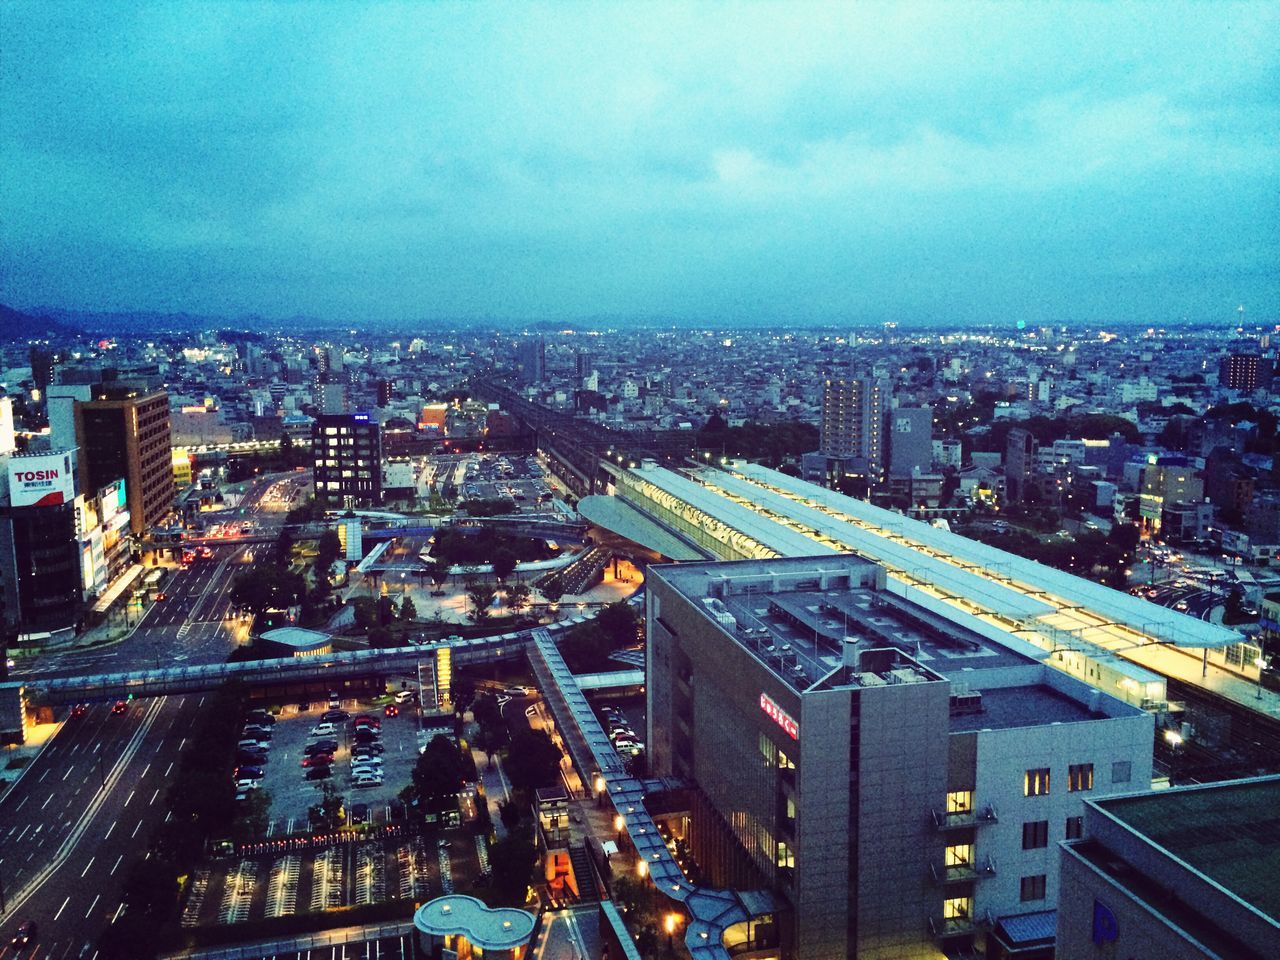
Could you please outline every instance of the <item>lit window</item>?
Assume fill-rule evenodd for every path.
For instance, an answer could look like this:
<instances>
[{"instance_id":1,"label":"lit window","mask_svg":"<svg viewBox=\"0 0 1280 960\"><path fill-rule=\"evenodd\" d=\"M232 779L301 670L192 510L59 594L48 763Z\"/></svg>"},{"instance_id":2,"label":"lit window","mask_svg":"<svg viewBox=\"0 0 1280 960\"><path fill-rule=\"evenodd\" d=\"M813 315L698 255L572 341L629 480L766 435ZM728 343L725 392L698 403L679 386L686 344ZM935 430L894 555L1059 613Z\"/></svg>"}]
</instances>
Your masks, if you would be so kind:
<instances>
[{"instance_id":1,"label":"lit window","mask_svg":"<svg viewBox=\"0 0 1280 960\"><path fill-rule=\"evenodd\" d=\"M972 844L958 844L945 848L945 864L948 868L972 865L973 855L974 849Z\"/></svg>"},{"instance_id":2,"label":"lit window","mask_svg":"<svg viewBox=\"0 0 1280 960\"><path fill-rule=\"evenodd\" d=\"M944 919L951 920L966 919L972 915L972 896L967 896L951 898L944 900Z\"/></svg>"},{"instance_id":3,"label":"lit window","mask_svg":"<svg viewBox=\"0 0 1280 960\"><path fill-rule=\"evenodd\" d=\"M794 868L795 864L794 852L787 843L780 841L777 846L776 861L778 867L783 868Z\"/></svg>"},{"instance_id":4,"label":"lit window","mask_svg":"<svg viewBox=\"0 0 1280 960\"><path fill-rule=\"evenodd\" d=\"M1029 797L1047 795L1050 789L1050 768L1038 768L1025 771L1024 795Z\"/></svg>"},{"instance_id":5,"label":"lit window","mask_svg":"<svg viewBox=\"0 0 1280 960\"><path fill-rule=\"evenodd\" d=\"M973 791L953 791L948 793L946 813L951 814L964 814L973 812Z\"/></svg>"},{"instance_id":6,"label":"lit window","mask_svg":"<svg viewBox=\"0 0 1280 960\"><path fill-rule=\"evenodd\" d=\"M1090 791L1093 787L1093 764L1078 764L1069 766L1068 787L1069 792Z\"/></svg>"}]
</instances>

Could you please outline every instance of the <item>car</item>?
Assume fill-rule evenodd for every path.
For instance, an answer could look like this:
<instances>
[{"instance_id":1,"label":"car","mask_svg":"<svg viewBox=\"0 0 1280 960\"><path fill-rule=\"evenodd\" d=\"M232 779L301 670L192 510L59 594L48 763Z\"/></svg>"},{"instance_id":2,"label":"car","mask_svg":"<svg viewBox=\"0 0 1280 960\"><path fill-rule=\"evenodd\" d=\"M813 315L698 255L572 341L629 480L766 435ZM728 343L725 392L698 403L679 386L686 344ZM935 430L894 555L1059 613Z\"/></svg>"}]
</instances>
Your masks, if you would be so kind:
<instances>
[{"instance_id":1,"label":"car","mask_svg":"<svg viewBox=\"0 0 1280 960\"><path fill-rule=\"evenodd\" d=\"M305 779L308 781L316 781L330 778L332 774L330 766L316 766L306 770Z\"/></svg>"},{"instance_id":2,"label":"car","mask_svg":"<svg viewBox=\"0 0 1280 960\"><path fill-rule=\"evenodd\" d=\"M272 732L268 727L248 726L243 729L242 733L242 737L256 739L265 742L270 742L272 736Z\"/></svg>"},{"instance_id":3,"label":"car","mask_svg":"<svg viewBox=\"0 0 1280 960\"><path fill-rule=\"evenodd\" d=\"M365 723L371 723L376 725L380 725L380 720L376 717L370 714L357 714L353 719L356 724Z\"/></svg>"},{"instance_id":4,"label":"car","mask_svg":"<svg viewBox=\"0 0 1280 960\"><path fill-rule=\"evenodd\" d=\"M385 752L385 746L375 740L370 742L358 743L353 749L353 754L358 755L377 754L381 754Z\"/></svg>"},{"instance_id":5,"label":"car","mask_svg":"<svg viewBox=\"0 0 1280 960\"><path fill-rule=\"evenodd\" d=\"M249 779L243 779L236 781L236 787L237 791L247 791L259 788L260 782L258 779Z\"/></svg>"},{"instance_id":6,"label":"car","mask_svg":"<svg viewBox=\"0 0 1280 960\"><path fill-rule=\"evenodd\" d=\"M399 708L394 704L388 704L384 709L385 716L390 717L398 716Z\"/></svg>"},{"instance_id":7,"label":"car","mask_svg":"<svg viewBox=\"0 0 1280 960\"><path fill-rule=\"evenodd\" d=\"M520 685L516 685L507 688L504 692L506 695L514 697L525 697L530 695L532 691L528 688Z\"/></svg>"},{"instance_id":8,"label":"car","mask_svg":"<svg viewBox=\"0 0 1280 960\"><path fill-rule=\"evenodd\" d=\"M153 596L153 602L161 602L167 600L167 594L162 591L157 591Z\"/></svg>"},{"instance_id":9,"label":"car","mask_svg":"<svg viewBox=\"0 0 1280 960\"><path fill-rule=\"evenodd\" d=\"M125 713L128 708L127 702L123 700L118 700L113 705L110 712L117 715Z\"/></svg>"},{"instance_id":10,"label":"car","mask_svg":"<svg viewBox=\"0 0 1280 960\"><path fill-rule=\"evenodd\" d=\"M36 922L28 919L18 926L11 940L11 946L18 948L27 946L33 942L38 936L38 928Z\"/></svg>"},{"instance_id":11,"label":"car","mask_svg":"<svg viewBox=\"0 0 1280 960\"><path fill-rule=\"evenodd\" d=\"M71 718L76 718L84 716L87 710L86 704L77 704L72 707L70 714Z\"/></svg>"},{"instance_id":12,"label":"car","mask_svg":"<svg viewBox=\"0 0 1280 960\"><path fill-rule=\"evenodd\" d=\"M376 767L381 767L383 762L382 757L365 755L367 756L361 756L353 757L352 764L353 768L365 766Z\"/></svg>"},{"instance_id":13,"label":"car","mask_svg":"<svg viewBox=\"0 0 1280 960\"><path fill-rule=\"evenodd\" d=\"M301 767L306 768L320 766L328 766L332 764L333 760L333 756L329 754L319 753L303 757L300 763Z\"/></svg>"},{"instance_id":14,"label":"car","mask_svg":"<svg viewBox=\"0 0 1280 960\"><path fill-rule=\"evenodd\" d=\"M1189 606L1186 600L1182 600L1175 603L1174 609L1180 611L1187 611Z\"/></svg>"},{"instance_id":15,"label":"car","mask_svg":"<svg viewBox=\"0 0 1280 960\"><path fill-rule=\"evenodd\" d=\"M260 710L256 710L251 712L247 715L246 722L262 726L273 726L276 722L276 718L268 712Z\"/></svg>"},{"instance_id":16,"label":"car","mask_svg":"<svg viewBox=\"0 0 1280 960\"><path fill-rule=\"evenodd\" d=\"M317 737L330 736L337 732L335 726L331 723L320 723L309 731L309 736Z\"/></svg>"},{"instance_id":17,"label":"car","mask_svg":"<svg viewBox=\"0 0 1280 960\"><path fill-rule=\"evenodd\" d=\"M412 701L415 699L416 695L412 690L401 690L395 694L395 701L400 704L404 704Z\"/></svg>"},{"instance_id":18,"label":"car","mask_svg":"<svg viewBox=\"0 0 1280 960\"><path fill-rule=\"evenodd\" d=\"M248 738L238 742L237 747L238 750L258 750L265 751L269 745L255 738Z\"/></svg>"},{"instance_id":19,"label":"car","mask_svg":"<svg viewBox=\"0 0 1280 960\"><path fill-rule=\"evenodd\" d=\"M264 776L264 772L260 767L249 765L237 767L235 771L235 779L262 779Z\"/></svg>"},{"instance_id":20,"label":"car","mask_svg":"<svg viewBox=\"0 0 1280 960\"><path fill-rule=\"evenodd\" d=\"M308 755L321 754L333 754L338 748L338 744L336 740L330 739L323 739L314 743L306 745L303 752Z\"/></svg>"},{"instance_id":21,"label":"car","mask_svg":"<svg viewBox=\"0 0 1280 960\"><path fill-rule=\"evenodd\" d=\"M355 743L364 745L378 743L379 741L379 736L376 732L365 730L356 731L355 738Z\"/></svg>"},{"instance_id":22,"label":"car","mask_svg":"<svg viewBox=\"0 0 1280 960\"><path fill-rule=\"evenodd\" d=\"M212 558L213 552L209 546L205 545L200 548L199 553L200 557L204 559Z\"/></svg>"},{"instance_id":23,"label":"car","mask_svg":"<svg viewBox=\"0 0 1280 960\"><path fill-rule=\"evenodd\" d=\"M353 782L354 787L373 787L382 785L383 781L382 777L364 776L359 776Z\"/></svg>"},{"instance_id":24,"label":"car","mask_svg":"<svg viewBox=\"0 0 1280 960\"><path fill-rule=\"evenodd\" d=\"M268 756L265 751L257 751L241 750L237 752L236 761L239 764L246 764L259 767L268 763Z\"/></svg>"},{"instance_id":25,"label":"car","mask_svg":"<svg viewBox=\"0 0 1280 960\"><path fill-rule=\"evenodd\" d=\"M351 717L346 711L339 710L329 710L322 714L322 721L333 723L345 721Z\"/></svg>"}]
</instances>

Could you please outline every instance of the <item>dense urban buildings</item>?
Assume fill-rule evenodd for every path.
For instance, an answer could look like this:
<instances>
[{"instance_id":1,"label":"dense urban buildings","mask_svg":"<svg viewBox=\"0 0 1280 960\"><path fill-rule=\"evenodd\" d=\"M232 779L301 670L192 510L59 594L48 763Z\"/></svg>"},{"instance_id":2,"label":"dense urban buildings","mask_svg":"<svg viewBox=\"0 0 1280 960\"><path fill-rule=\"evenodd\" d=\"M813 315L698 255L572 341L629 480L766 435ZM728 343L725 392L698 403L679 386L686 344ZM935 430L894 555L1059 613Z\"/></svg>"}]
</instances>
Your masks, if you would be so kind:
<instances>
[{"instance_id":1,"label":"dense urban buildings","mask_svg":"<svg viewBox=\"0 0 1280 960\"><path fill-rule=\"evenodd\" d=\"M316 499L338 507L373 506L382 502L382 453L381 430L378 422L366 413L348 414L321 414L316 418L312 431L312 459Z\"/></svg>"}]
</instances>

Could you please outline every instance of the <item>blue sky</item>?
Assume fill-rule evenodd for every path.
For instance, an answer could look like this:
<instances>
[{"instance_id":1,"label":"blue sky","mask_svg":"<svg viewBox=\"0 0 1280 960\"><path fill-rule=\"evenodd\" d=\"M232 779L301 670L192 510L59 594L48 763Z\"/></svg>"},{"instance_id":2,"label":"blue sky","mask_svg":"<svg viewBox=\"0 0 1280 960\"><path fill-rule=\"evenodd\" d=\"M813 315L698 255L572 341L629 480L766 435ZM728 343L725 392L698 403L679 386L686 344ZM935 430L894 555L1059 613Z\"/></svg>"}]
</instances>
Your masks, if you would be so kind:
<instances>
[{"instance_id":1,"label":"blue sky","mask_svg":"<svg viewBox=\"0 0 1280 960\"><path fill-rule=\"evenodd\" d=\"M1232 319L1240 302L1256 320L1280 318L1280 4L504 4L6 3L0 17L6 40L0 76L0 299L16 305L349 319L642 317L754 322L1007 321Z\"/></svg>"}]
</instances>

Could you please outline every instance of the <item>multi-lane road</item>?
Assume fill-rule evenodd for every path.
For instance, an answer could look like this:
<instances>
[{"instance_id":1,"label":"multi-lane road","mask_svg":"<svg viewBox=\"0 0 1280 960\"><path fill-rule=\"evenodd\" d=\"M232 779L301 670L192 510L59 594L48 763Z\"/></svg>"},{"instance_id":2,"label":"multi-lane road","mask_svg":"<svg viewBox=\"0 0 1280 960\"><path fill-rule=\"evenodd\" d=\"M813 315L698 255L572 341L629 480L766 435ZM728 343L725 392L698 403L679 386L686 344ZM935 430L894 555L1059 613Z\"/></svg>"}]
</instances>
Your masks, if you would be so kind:
<instances>
[{"instance_id":1,"label":"multi-lane road","mask_svg":"<svg viewBox=\"0 0 1280 960\"><path fill-rule=\"evenodd\" d=\"M7 908L0 918L0 960L18 956L47 960L94 957L96 939L122 908L122 883L132 859L144 851L149 837L167 815L166 793L172 773L205 698L197 696L139 701L117 715L106 705L90 707L84 715L68 720L20 781L0 801L0 868ZM28 919L38 922L38 938L34 946L15 953L8 945L15 926Z\"/></svg>"}]
</instances>

